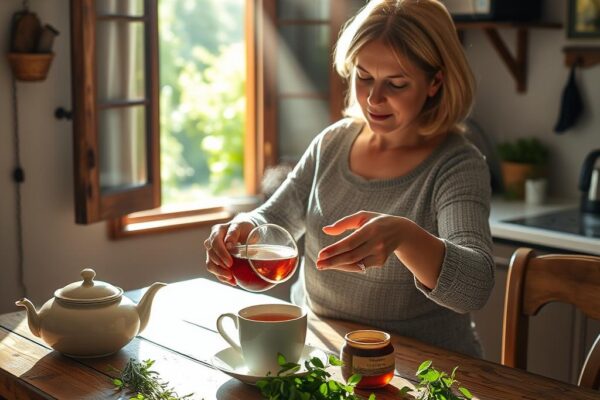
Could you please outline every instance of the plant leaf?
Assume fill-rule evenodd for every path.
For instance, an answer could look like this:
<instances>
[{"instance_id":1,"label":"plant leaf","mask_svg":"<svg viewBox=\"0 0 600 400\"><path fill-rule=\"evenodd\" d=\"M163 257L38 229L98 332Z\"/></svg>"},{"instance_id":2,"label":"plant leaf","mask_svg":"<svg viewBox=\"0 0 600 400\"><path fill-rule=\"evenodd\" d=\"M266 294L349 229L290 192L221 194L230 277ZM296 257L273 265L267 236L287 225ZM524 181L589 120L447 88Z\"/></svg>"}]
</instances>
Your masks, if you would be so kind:
<instances>
[{"instance_id":1,"label":"plant leaf","mask_svg":"<svg viewBox=\"0 0 600 400\"><path fill-rule=\"evenodd\" d=\"M420 374L421 378L428 381L432 383L437 381L440 377L440 372L434 369L427 369L425 373Z\"/></svg>"},{"instance_id":2,"label":"plant leaf","mask_svg":"<svg viewBox=\"0 0 600 400\"><path fill-rule=\"evenodd\" d=\"M412 389L406 385L399 390L399 394L401 397L405 397L408 394L412 392Z\"/></svg>"},{"instance_id":3,"label":"plant leaf","mask_svg":"<svg viewBox=\"0 0 600 400\"><path fill-rule=\"evenodd\" d=\"M417 370L416 374L417 376L421 375L424 371L428 370L432 364L432 361L430 360L426 360L421 364Z\"/></svg>"},{"instance_id":4,"label":"plant leaf","mask_svg":"<svg viewBox=\"0 0 600 400\"><path fill-rule=\"evenodd\" d=\"M322 360L317 357L313 357L312 359L311 357L311 361L313 365L319 368L324 368L324 364L323 364Z\"/></svg>"},{"instance_id":5,"label":"plant leaf","mask_svg":"<svg viewBox=\"0 0 600 400\"><path fill-rule=\"evenodd\" d=\"M278 363L280 366L284 366L286 364L286 360L284 356L280 353L278 353L277 357Z\"/></svg>"},{"instance_id":6,"label":"plant leaf","mask_svg":"<svg viewBox=\"0 0 600 400\"><path fill-rule=\"evenodd\" d=\"M467 399L472 399L473 396L472 395L469 390L463 387L459 387L458 391L459 390Z\"/></svg>"},{"instance_id":7,"label":"plant leaf","mask_svg":"<svg viewBox=\"0 0 600 400\"><path fill-rule=\"evenodd\" d=\"M453 384L455 382L452 378L446 377L444 378L443 378L439 381L441 382L446 386L444 387L450 388Z\"/></svg>"},{"instance_id":8,"label":"plant leaf","mask_svg":"<svg viewBox=\"0 0 600 400\"><path fill-rule=\"evenodd\" d=\"M452 371L451 375L450 375L453 380L454 380L455 375L458 368L458 366L455 366Z\"/></svg>"},{"instance_id":9,"label":"plant leaf","mask_svg":"<svg viewBox=\"0 0 600 400\"><path fill-rule=\"evenodd\" d=\"M354 374L348 378L347 383L348 385L353 386L354 386L359 383L362 378L362 375L358 374Z\"/></svg>"},{"instance_id":10,"label":"plant leaf","mask_svg":"<svg viewBox=\"0 0 600 400\"><path fill-rule=\"evenodd\" d=\"M340 387L340 386L337 381L331 380L329 381L328 382L328 386L330 390L330 391L334 392L339 391Z\"/></svg>"},{"instance_id":11,"label":"plant leaf","mask_svg":"<svg viewBox=\"0 0 600 400\"><path fill-rule=\"evenodd\" d=\"M335 356L331 354L328 356L329 364L331 364L333 366L343 366L343 362Z\"/></svg>"},{"instance_id":12,"label":"plant leaf","mask_svg":"<svg viewBox=\"0 0 600 400\"><path fill-rule=\"evenodd\" d=\"M322 383L319 387L319 392L325 396L329 393L328 386L326 383Z\"/></svg>"}]
</instances>

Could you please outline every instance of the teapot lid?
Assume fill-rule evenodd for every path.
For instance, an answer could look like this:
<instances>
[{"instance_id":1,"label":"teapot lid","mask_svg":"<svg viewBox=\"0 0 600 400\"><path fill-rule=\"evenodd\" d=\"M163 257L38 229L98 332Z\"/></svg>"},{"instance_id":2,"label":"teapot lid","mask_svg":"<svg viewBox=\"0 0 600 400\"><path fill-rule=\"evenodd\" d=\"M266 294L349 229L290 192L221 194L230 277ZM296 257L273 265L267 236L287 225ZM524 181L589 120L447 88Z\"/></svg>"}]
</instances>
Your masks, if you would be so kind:
<instances>
[{"instance_id":1,"label":"teapot lid","mask_svg":"<svg viewBox=\"0 0 600 400\"><path fill-rule=\"evenodd\" d=\"M83 281L79 281L69 284L62 288L55 291L54 296L60 300L73 303L95 303L111 301L121 297L123 290L108 283L101 281L93 280L96 275L94 270L90 268L86 268L81 271Z\"/></svg>"}]
</instances>

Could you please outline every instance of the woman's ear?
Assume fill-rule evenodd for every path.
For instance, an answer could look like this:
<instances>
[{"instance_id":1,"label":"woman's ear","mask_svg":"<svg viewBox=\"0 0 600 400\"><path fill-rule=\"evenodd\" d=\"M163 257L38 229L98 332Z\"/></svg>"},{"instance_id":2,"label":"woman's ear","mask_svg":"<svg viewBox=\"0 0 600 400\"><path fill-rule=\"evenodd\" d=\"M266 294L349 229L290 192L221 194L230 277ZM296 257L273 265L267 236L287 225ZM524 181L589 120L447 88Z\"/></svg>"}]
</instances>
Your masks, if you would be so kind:
<instances>
[{"instance_id":1,"label":"woman's ear","mask_svg":"<svg viewBox=\"0 0 600 400\"><path fill-rule=\"evenodd\" d=\"M437 93L443 82L443 76L442 71L438 71L434 76L430 84L428 91L428 97L434 97Z\"/></svg>"}]
</instances>

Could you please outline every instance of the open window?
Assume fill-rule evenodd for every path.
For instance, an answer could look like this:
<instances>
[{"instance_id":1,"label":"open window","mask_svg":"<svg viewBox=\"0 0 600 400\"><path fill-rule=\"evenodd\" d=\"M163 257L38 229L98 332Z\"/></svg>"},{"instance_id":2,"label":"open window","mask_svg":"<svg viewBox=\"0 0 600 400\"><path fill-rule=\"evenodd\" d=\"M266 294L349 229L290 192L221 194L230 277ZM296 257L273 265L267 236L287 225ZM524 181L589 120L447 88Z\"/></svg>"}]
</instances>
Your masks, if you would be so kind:
<instances>
[{"instance_id":1,"label":"open window","mask_svg":"<svg viewBox=\"0 0 600 400\"><path fill-rule=\"evenodd\" d=\"M333 70L331 54L340 29L346 18L361 5L362 1L264 0L199 0L192 2L180 0L72 0L71 4L76 221L83 225L107 219L112 238L197 226L226 219L231 216L226 205L228 196L251 195L258 193L260 180L266 168L283 162L294 163L317 133L341 116L344 92L343 84ZM193 15L195 28L214 18L196 18L192 12L209 12L212 6L232 11L236 2L242 6L244 46L237 59L226 65L234 65L245 57L244 76L245 113L237 155L218 158L213 166L220 171L234 162L243 175L243 180L222 181L220 188L236 188L237 192L224 190L222 195L200 191L194 202L176 206L170 204L172 196L165 191L171 181L167 179L174 157L164 158L173 130L164 122L173 116L181 126L181 118L195 114L185 107L191 97L216 97L203 86L194 87L192 79L183 84L191 96L175 95L169 101L178 100L181 107L174 111L166 102L166 72L180 76L182 70L176 70L162 61L165 47L161 27L170 8ZM202 119L191 124L202 135L202 146L218 145L224 141L213 134L226 124L209 125ZM168 31L169 38L182 39L189 35L179 28ZM187 139L179 147L194 154L198 145ZM214 114L228 118L232 111L218 108ZM203 177L192 173L187 182L198 183ZM204 51L194 48L184 53L196 57ZM168 61L182 59L179 55L169 54ZM222 146L210 154L223 155ZM181 21L186 18L176 16L167 21ZM230 78L219 78L221 82L229 82ZM194 8L189 10L176 9L187 6Z\"/></svg>"}]
</instances>

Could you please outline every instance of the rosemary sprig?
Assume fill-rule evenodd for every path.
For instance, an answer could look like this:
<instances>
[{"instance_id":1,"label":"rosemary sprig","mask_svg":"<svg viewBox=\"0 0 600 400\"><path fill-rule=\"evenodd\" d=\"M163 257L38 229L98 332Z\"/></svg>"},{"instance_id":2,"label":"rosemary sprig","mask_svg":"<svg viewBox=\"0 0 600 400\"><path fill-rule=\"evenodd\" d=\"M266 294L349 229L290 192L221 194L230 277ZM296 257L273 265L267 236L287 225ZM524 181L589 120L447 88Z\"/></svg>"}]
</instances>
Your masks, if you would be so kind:
<instances>
[{"instance_id":1,"label":"rosemary sprig","mask_svg":"<svg viewBox=\"0 0 600 400\"><path fill-rule=\"evenodd\" d=\"M182 400L191 398L193 394L188 394L180 397L172 388L170 388L168 382L161 381L158 372L151 370L154 360L147 359L139 363L136 359L132 358L128 361L123 371L111 366L108 367L113 371L119 373L119 378L116 378L112 381L118 391L127 390L135 395L129 400Z\"/></svg>"}]
</instances>

